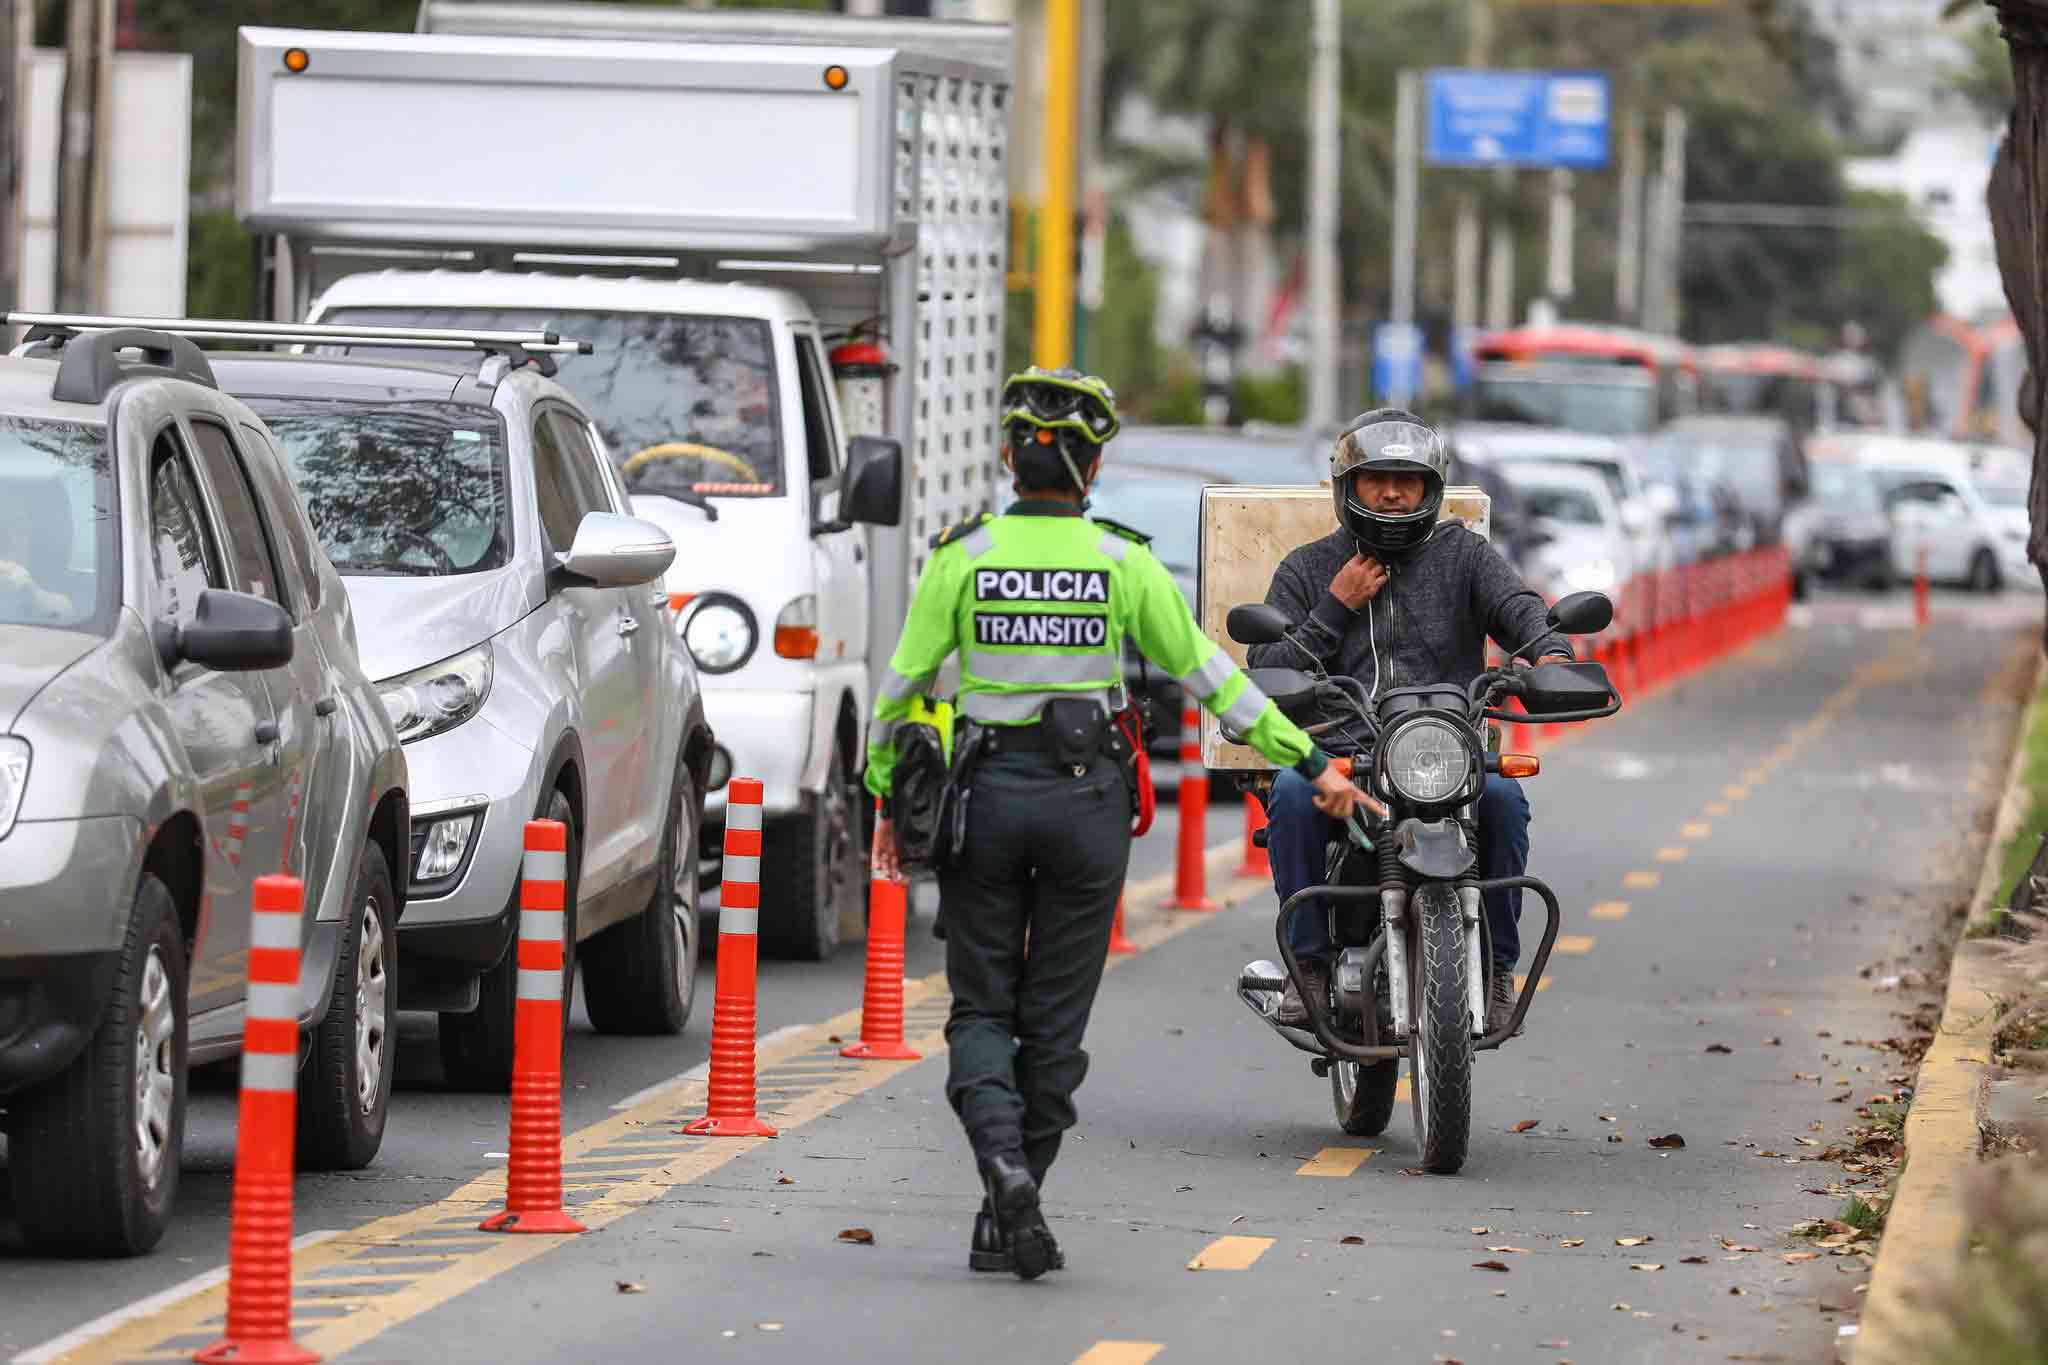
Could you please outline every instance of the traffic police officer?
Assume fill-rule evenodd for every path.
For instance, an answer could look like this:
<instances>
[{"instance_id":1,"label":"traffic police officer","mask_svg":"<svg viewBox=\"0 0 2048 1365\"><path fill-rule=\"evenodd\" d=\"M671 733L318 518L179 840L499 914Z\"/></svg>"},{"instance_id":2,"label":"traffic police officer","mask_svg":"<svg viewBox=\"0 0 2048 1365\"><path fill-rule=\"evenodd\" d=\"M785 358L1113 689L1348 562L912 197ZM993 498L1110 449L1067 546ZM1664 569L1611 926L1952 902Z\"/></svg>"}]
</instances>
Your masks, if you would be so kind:
<instances>
[{"instance_id":1,"label":"traffic police officer","mask_svg":"<svg viewBox=\"0 0 2048 1365\"><path fill-rule=\"evenodd\" d=\"M981 517L937 536L877 701L866 773L868 790L887 798L896 761L895 732L956 650L962 655L957 706L971 733L958 742L979 745L962 849L939 871L950 989L948 1098L966 1129L987 1192L971 1243L970 1265L1032 1279L1065 1263L1040 1211L1039 1189L1076 1114L1071 1098L1088 1066L1081 1042L1100 978L1129 853L1131 805L1122 765L1109 753L1110 711L1119 703L1124 636L1267 758L1312 780L1317 807L1342 819L1363 796L1198 628L1176 584L1135 531L1081 515L1105 445L1119 427L1112 392L1099 378L1033 367L1009 379L1004 391L1004 458L1019 497L1003 515ZM898 875L895 829L885 816L873 840L876 876Z\"/></svg>"}]
</instances>

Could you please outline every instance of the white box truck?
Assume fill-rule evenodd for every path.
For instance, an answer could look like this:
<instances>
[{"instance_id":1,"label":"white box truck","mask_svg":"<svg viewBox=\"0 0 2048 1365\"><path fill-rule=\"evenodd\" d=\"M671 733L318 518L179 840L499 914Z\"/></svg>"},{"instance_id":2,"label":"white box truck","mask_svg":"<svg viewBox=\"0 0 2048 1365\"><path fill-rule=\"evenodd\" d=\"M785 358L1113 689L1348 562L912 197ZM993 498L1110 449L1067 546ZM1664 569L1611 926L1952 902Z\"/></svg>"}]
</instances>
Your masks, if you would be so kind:
<instances>
[{"instance_id":1,"label":"white box truck","mask_svg":"<svg viewBox=\"0 0 2048 1365\"><path fill-rule=\"evenodd\" d=\"M808 32L793 40L777 15L750 34L738 12L641 11L658 26L622 33L616 5L433 5L422 23L470 10L499 24L495 32L388 34L241 29L237 211L262 242L264 286L274 317L338 322L545 329L593 343L591 355L562 358L559 377L589 408L643 515L669 529L679 551L665 585L703 682L708 716L737 773L765 782L762 947L801 959L827 956L865 907L865 801L857 788L874 679L890 655L932 535L997 503L1007 212L1008 69L979 59L1008 48L1007 28L805 17ZM709 826L723 824L724 793L708 800Z\"/></svg>"}]
</instances>

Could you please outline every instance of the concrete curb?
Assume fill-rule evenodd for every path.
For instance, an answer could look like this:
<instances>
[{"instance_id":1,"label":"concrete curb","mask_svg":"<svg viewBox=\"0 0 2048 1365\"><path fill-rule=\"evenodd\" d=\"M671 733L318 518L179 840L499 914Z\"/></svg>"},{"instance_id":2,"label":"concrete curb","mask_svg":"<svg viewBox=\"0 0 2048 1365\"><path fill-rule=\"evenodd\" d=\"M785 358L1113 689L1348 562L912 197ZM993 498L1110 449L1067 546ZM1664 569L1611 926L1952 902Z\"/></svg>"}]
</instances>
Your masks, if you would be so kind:
<instances>
[{"instance_id":1,"label":"concrete curb","mask_svg":"<svg viewBox=\"0 0 2048 1365\"><path fill-rule=\"evenodd\" d=\"M1980 1160L1979 1124L1996 1024L1996 997L2005 980L1999 946L1992 940L1965 940L1957 944L1943 1008L1933 1043L1920 1065L1904 1131L1907 1161L1893 1195L1854 1350L1855 1365L1908 1365L1922 1355L1909 1334L1915 1311L1913 1293L1939 1280L1967 1240L1958 1197L1960 1184ZM2043 663L2037 656L2030 674L2027 703L2018 722L2005 785L1964 926L1978 924L2000 890L1999 850L2025 817L2029 803L2024 790L2025 739L2037 717Z\"/></svg>"}]
</instances>

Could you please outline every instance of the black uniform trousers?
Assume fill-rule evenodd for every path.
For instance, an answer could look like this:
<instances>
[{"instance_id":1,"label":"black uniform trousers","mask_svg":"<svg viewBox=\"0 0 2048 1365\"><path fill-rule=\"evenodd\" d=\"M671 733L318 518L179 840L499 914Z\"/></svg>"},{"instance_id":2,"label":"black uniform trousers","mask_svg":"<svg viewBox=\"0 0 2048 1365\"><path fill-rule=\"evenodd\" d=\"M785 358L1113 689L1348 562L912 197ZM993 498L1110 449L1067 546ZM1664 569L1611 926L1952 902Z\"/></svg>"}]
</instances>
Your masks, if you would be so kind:
<instances>
[{"instance_id":1,"label":"black uniform trousers","mask_svg":"<svg viewBox=\"0 0 2048 1365\"><path fill-rule=\"evenodd\" d=\"M949 1052L947 1095L978 1155L1020 1148L1035 1178L1042 1182L1077 1115L1072 1099L1088 1068L1081 1043L1105 965L1114 912L1127 868L1130 842L1130 801L1121 770L1109 757L1097 757L1079 776L1045 752L1011 752L987 756L973 776L965 848L940 875L952 1004L946 1030Z\"/></svg>"}]
</instances>

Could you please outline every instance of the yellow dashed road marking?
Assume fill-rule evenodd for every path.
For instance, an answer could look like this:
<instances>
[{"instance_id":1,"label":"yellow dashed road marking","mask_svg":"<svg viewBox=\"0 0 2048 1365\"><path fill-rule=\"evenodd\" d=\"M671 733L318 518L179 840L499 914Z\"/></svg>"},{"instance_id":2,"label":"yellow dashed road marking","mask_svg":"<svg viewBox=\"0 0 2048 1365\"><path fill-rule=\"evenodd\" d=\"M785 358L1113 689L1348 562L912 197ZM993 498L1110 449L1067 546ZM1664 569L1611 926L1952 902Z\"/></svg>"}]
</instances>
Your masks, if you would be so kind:
<instances>
[{"instance_id":1,"label":"yellow dashed road marking","mask_svg":"<svg viewBox=\"0 0 2048 1365\"><path fill-rule=\"evenodd\" d=\"M1661 874L1653 870L1635 870L1626 874L1623 880L1624 887L1634 890L1655 889L1661 881Z\"/></svg>"},{"instance_id":2,"label":"yellow dashed road marking","mask_svg":"<svg viewBox=\"0 0 2048 1365\"><path fill-rule=\"evenodd\" d=\"M1723 795L1731 801L1737 801L1745 799L1750 793L1749 787L1743 785L1731 784L1723 788Z\"/></svg>"},{"instance_id":3,"label":"yellow dashed road marking","mask_svg":"<svg viewBox=\"0 0 2048 1365\"><path fill-rule=\"evenodd\" d=\"M1348 1177L1353 1174L1367 1161L1376 1154L1378 1149L1349 1147L1327 1147L1297 1169L1297 1176L1336 1178Z\"/></svg>"},{"instance_id":4,"label":"yellow dashed road marking","mask_svg":"<svg viewBox=\"0 0 2048 1365\"><path fill-rule=\"evenodd\" d=\"M1623 901L1608 901L1595 904L1589 912L1591 919L1607 921L1617 921L1626 917L1631 911L1630 903Z\"/></svg>"},{"instance_id":5,"label":"yellow dashed road marking","mask_svg":"<svg viewBox=\"0 0 2048 1365\"><path fill-rule=\"evenodd\" d=\"M1683 846L1667 846L1657 850L1655 856L1656 861L1663 863L1672 863L1684 861L1688 855L1689 849Z\"/></svg>"},{"instance_id":6,"label":"yellow dashed road marking","mask_svg":"<svg viewBox=\"0 0 2048 1365\"><path fill-rule=\"evenodd\" d=\"M1595 942L1594 935L1561 935L1555 940L1554 953L1569 955L1583 955L1590 952Z\"/></svg>"},{"instance_id":7,"label":"yellow dashed road marking","mask_svg":"<svg viewBox=\"0 0 2048 1365\"><path fill-rule=\"evenodd\" d=\"M1552 978L1546 974L1538 982L1536 989L1538 994L1549 988L1552 983ZM1515 977L1515 985L1518 993L1524 989L1527 979L1526 975L1518 973ZM1407 1082L1404 1078L1397 1086L1397 1099L1407 1099L1406 1089Z\"/></svg>"},{"instance_id":8,"label":"yellow dashed road marking","mask_svg":"<svg viewBox=\"0 0 2048 1365\"><path fill-rule=\"evenodd\" d=\"M1412 1094L1409 1077L1403 1076L1398 1080L1395 1088L1394 1097L1396 1104L1412 1102ZM1519 982L1521 978L1517 978Z\"/></svg>"},{"instance_id":9,"label":"yellow dashed road marking","mask_svg":"<svg viewBox=\"0 0 2048 1365\"><path fill-rule=\"evenodd\" d=\"M1250 1268L1274 1243L1274 1238L1242 1236L1225 1236L1217 1239L1187 1264L1188 1270L1242 1270Z\"/></svg>"},{"instance_id":10,"label":"yellow dashed road marking","mask_svg":"<svg viewBox=\"0 0 2048 1365\"><path fill-rule=\"evenodd\" d=\"M1705 808L1705 813L1710 816L1719 817L1729 813L1730 807L1726 802L1718 802L1709 803Z\"/></svg>"},{"instance_id":11,"label":"yellow dashed road marking","mask_svg":"<svg viewBox=\"0 0 2048 1365\"><path fill-rule=\"evenodd\" d=\"M1683 838L1694 840L1706 839L1711 836L1713 827L1711 823L1704 821L1693 821L1683 824L1680 831Z\"/></svg>"},{"instance_id":12,"label":"yellow dashed road marking","mask_svg":"<svg viewBox=\"0 0 2048 1365\"><path fill-rule=\"evenodd\" d=\"M1756 767L1745 772L1744 777L1745 783L1753 785L1762 783L1769 775L1767 767Z\"/></svg>"},{"instance_id":13,"label":"yellow dashed road marking","mask_svg":"<svg viewBox=\"0 0 2048 1365\"><path fill-rule=\"evenodd\" d=\"M1146 1365L1165 1348L1162 1343L1130 1341L1105 1341L1096 1343L1074 1361L1074 1365Z\"/></svg>"}]
</instances>

